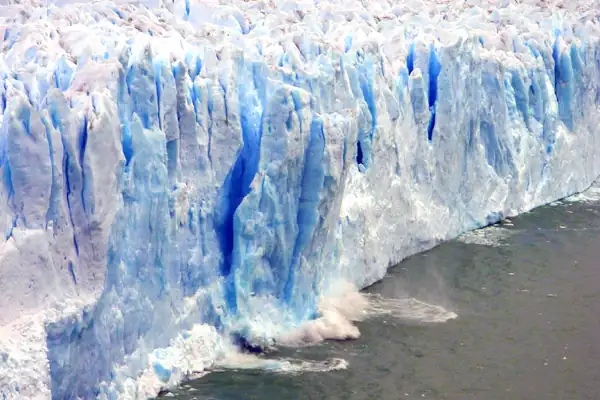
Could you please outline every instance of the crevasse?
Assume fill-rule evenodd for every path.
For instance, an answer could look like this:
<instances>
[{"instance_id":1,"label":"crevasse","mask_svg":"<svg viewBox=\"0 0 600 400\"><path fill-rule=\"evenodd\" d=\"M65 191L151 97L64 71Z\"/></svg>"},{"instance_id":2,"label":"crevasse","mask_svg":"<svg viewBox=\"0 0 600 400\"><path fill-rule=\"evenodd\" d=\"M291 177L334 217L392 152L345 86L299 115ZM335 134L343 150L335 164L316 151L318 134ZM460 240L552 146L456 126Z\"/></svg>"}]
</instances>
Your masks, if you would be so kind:
<instances>
[{"instance_id":1,"label":"crevasse","mask_svg":"<svg viewBox=\"0 0 600 400\"><path fill-rule=\"evenodd\" d=\"M508 1L494 8L482 1L430 3L426 19L415 4L300 1L219 2L178 1L80 4L64 0L48 7L38 3L0 5L0 124L0 394L5 398L40 396L46 398L144 397L210 366L229 339L248 346L262 346L317 315L316 300L342 279L361 288L381 278L388 266L450 238L585 189L600 175L600 26L594 1L556 2L542 9L533 2ZM181 347L185 356L179 363L167 360Z\"/></svg>"}]
</instances>

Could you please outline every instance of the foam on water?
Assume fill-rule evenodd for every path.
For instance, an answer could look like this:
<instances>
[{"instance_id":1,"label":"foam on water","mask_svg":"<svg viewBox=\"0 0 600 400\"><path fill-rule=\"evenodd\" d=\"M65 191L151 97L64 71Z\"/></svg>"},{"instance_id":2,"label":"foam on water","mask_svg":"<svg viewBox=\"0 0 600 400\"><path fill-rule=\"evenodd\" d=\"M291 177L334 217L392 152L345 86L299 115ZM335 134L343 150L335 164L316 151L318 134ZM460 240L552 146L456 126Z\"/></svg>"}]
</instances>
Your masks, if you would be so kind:
<instances>
[{"instance_id":1,"label":"foam on water","mask_svg":"<svg viewBox=\"0 0 600 400\"><path fill-rule=\"evenodd\" d=\"M333 292L331 296L322 297L319 301L317 318L304 323L297 328L285 333L278 338L277 343L286 346L301 346L312 345L327 340L340 340L357 339L360 335L360 331L354 323L365 318L369 303L367 297L350 284L342 283Z\"/></svg>"},{"instance_id":2,"label":"foam on water","mask_svg":"<svg viewBox=\"0 0 600 400\"><path fill-rule=\"evenodd\" d=\"M292 374L304 372L326 372L346 369L349 365L346 360L339 358L332 358L322 361L307 360L295 358L269 358L258 355L245 353L234 353L218 362L215 370L224 369L243 370L254 369L258 369L276 373Z\"/></svg>"},{"instance_id":3,"label":"foam on water","mask_svg":"<svg viewBox=\"0 0 600 400\"><path fill-rule=\"evenodd\" d=\"M572 203L592 203L600 201L600 183L598 181L591 185L589 189L583 192L566 198L563 202Z\"/></svg>"},{"instance_id":4,"label":"foam on water","mask_svg":"<svg viewBox=\"0 0 600 400\"><path fill-rule=\"evenodd\" d=\"M492 226L465 233L457 238L457 240L466 244L470 244L493 247L499 247L506 246L506 239L517 232L517 230L504 228L499 226ZM505 224L512 227L512 224Z\"/></svg>"},{"instance_id":5,"label":"foam on water","mask_svg":"<svg viewBox=\"0 0 600 400\"><path fill-rule=\"evenodd\" d=\"M298 328L281 336L277 343L286 346L301 346L312 345L325 340L343 340L356 339L360 337L360 330L354 323L372 317L387 315L405 321L424 323L438 323L457 318L457 314L438 305L430 304L412 297L406 296L395 298L387 298L377 294L360 293L349 285L341 285L339 294L333 297L322 298L319 304L319 317L303 324Z\"/></svg>"},{"instance_id":6,"label":"foam on water","mask_svg":"<svg viewBox=\"0 0 600 400\"><path fill-rule=\"evenodd\" d=\"M266 354L251 354L239 349L236 345L225 339L211 326L197 324L188 331L184 332L170 342L170 346L154 350L150 355L148 364L137 383L123 377L123 388L111 387L112 383L105 386L106 391L120 389L128 398L148 398L161 391L174 389L180 382L198 379L211 373L226 370L261 370L274 373L291 374L306 372L325 372L344 369L348 368L348 362L340 358L332 358L321 361L286 357L276 358L271 358ZM118 371L126 376L127 371Z\"/></svg>"},{"instance_id":7,"label":"foam on water","mask_svg":"<svg viewBox=\"0 0 600 400\"><path fill-rule=\"evenodd\" d=\"M237 352L231 352L228 356L223 358L217 363L211 371L206 371L199 375L192 378L200 378L212 372L219 372L227 370L241 371L244 370L261 370L268 373L285 374L299 374L309 372L321 373L347 369L349 364L346 360L339 358L331 358L321 361L300 359L287 357L277 358L271 358L261 355ZM164 397L173 397L172 392L167 392ZM198 390L193 387L189 387L188 391L192 392Z\"/></svg>"},{"instance_id":8,"label":"foam on water","mask_svg":"<svg viewBox=\"0 0 600 400\"><path fill-rule=\"evenodd\" d=\"M378 294L368 294L367 297L369 301L369 307L366 313L370 316L375 316L388 315L397 319L407 321L421 323L441 323L458 318L458 314L448 310L441 306L427 303L412 297L396 298L385 298Z\"/></svg>"},{"instance_id":9,"label":"foam on water","mask_svg":"<svg viewBox=\"0 0 600 400\"><path fill-rule=\"evenodd\" d=\"M321 298L319 304L319 313L318 317L279 337L275 344L288 347L297 347L314 345L326 340L351 340L360 338L360 331L355 323L369 318L381 316L389 316L404 322L419 323L441 323L458 318L457 314L438 305L430 304L412 297L387 298L377 294L371 294L360 292L349 283L342 283L332 292L336 295ZM259 355L242 352L232 349L214 364L213 371L224 369L244 370L251 369L256 369L279 373L324 372L345 369L350 365L346 360L339 358L333 358L322 361L307 360L294 358L270 358L265 355Z\"/></svg>"},{"instance_id":10,"label":"foam on water","mask_svg":"<svg viewBox=\"0 0 600 400\"><path fill-rule=\"evenodd\" d=\"M117 387L114 381L103 383L103 391L108 392L119 391L129 398L147 398L162 390L171 390L183 381L200 378L212 372L227 370L261 370L274 373L292 374L306 372L325 372L346 369L349 365L346 360L339 358L331 358L321 361L287 357L275 358L268 356L272 347L266 347L267 352L260 354L249 353L240 349L238 345L222 335L212 326L204 324L195 324L190 329L179 334L165 347L153 350L147 360L142 356L145 350L143 346L130 356L129 364L140 364L143 371L137 382L127 377L129 370L125 367L117 369L116 374L121 376L115 381L124 382ZM437 323L456 318L456 314L441 307L408 297L396 298L385 298L379 295L359 292L353 285L343 282L332 289L332 295L321 297L316 318L280 335L275 342L276 346L297 347L314 345L327 340L348 340L360 338L360 332L356 322L383 315L389 316L404 321L423 323Z\"/></svg>"}]
</instances>

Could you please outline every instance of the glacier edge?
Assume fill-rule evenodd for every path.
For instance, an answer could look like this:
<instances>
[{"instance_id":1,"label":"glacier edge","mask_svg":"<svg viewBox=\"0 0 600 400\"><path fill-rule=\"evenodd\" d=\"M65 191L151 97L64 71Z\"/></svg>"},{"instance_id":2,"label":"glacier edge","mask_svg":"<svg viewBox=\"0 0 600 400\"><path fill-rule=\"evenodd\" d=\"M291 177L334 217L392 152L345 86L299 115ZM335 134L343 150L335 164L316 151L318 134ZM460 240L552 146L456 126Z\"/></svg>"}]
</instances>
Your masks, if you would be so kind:
<instances>
[{"instance_id":1,"label":"glacier edge","mask_svg":"<svg viewBox=\"0 0 600 400\"><path fill-rule=\"evenodd\" d=\"M46 8L34 3L1 5L0 34L3 40L0 62L0 230L4 236L0 248L0 392L6 398L37 394L44 398L143 397L210 367L232 338L263 346L315 316L318 298L339 280L363 287L383 277L387 267L410 255L471 230L584 190L600 175L600 26L592 2L580 2L582 10L539 9L533 2L490 9L481 1L454 11L441 2L431 5L436 21L425 23L415 11L383 1L367 10L356 0L340 12L335 2L231 2L174 1L154 7L101 1L90 5L67 2ZM167 348L193 356L173 366L163 357ZM31 351L16 350L29 340Z\"/></svg>"}]
</instances>

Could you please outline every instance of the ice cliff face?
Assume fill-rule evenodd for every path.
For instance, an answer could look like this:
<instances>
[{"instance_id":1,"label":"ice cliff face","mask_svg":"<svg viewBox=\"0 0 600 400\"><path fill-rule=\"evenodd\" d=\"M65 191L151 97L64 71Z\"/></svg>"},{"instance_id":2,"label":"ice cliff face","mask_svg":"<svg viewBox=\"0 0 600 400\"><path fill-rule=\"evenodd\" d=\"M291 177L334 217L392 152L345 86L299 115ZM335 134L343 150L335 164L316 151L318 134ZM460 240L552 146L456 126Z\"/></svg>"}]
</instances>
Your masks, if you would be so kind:
<instances>
[{"instance_id":1,"label":"ice cliff face","mask_svg":"<svg viewBox=\"0 0 600 400\"><path fill-rule=\"evenodd\" d=\"M409 255L465 232L585 189L600 173L600 9L591 1L455 1L404 2L378 1L233 1L97 2L86 4L0 1L0 328L0 392L3 398L40 396L44 398L143 397L211 365L231 339L262 345L315 316L317 299L341 279L362 287L382 278L387 267Z\"/></svg>"}]
</instances>

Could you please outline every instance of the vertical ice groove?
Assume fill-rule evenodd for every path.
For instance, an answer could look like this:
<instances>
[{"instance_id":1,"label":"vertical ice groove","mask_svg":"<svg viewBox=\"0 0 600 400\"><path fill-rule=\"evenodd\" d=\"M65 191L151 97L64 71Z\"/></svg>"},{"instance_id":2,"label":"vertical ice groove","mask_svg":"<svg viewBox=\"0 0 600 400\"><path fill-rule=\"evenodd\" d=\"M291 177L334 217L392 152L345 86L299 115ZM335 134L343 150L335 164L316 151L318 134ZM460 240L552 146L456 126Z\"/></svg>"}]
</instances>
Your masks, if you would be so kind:
<instances>
[{"instance_id":1,"label":"vertical ice groove","mask_svg":"<svg viewBox=\"0 0 600 400\"><path fill-rule=\"evenodd\" d=\"M54 72L54 85L58 88L64 92L69 88L73 75L74 69L70 62L63 56L58 61L56 64L56 68Z\"/></svg>"},{"instance_id":2,"label":"vertical ice groove","mask_svg":"<svg viewBox=\"0 0 600 400\"><path fill-rule=\"evenodd\" d=\"M375 130L377 125L377 111L375 102L374 83L374 71L375 67L372 60L364 60L358 65L359 77L359 83L363 98L367 106L370 121L370 125L367 131L362 131L359 135L359 145L358 149L361 154L361 164L363 164L366 169L370 166L372 160L371 156Z\"/></svg>"},{"instance_id":3,"label":"vertical ice groove","mask_svg":"<svg viewBox=\"0 0 600 400\"><path fill-rule=\"evenodd\" d=\"M409 76L415 68L415 45L414 41L412 41L409 46L406 64L408 71Z\"/></svg>"},{"instance_id":4,"label":"vertical ice groove","mask_svg":"<svg viewBox=\"0 0 600 400\"><path fill-rule=\"evenodd\" d=\"M78 234L81 230L81 222L85 221L84 217L85 213L82 202L83 198L83 175L81 165L79 161L78 147L76 143L78 139L77 136L78 131L75 125L76 121L64 97L61 97L56 111L59 116L58 120L62 121L60 127L64 158L63 163L65 183L65 190L66 202L68 209L73 230L73 240L75 251L79 256L79 243L77 238Z\"/></svg>"},{"instance_id":5,"label":"vertical ice groove","mask_svg":"<svg viewBox=\"0 0 600 400\"><path fill-rule=\"evenodd\" d=\"M46 229L49 223L56 224L58 227L63 221L62 209L63 191L62 166L62 145L60 141L60 133L57 129L57 121L53 121L53 117L49 113L49 108L48 103L53 101L53 89L50 90L46 98L46 103L44 107L43 121L46 131L48 145L51 165L52 177L52 183L50 193L49 205L46 214Z\"/></svg>"},{"instance_id":6,"label":"vertical ice groove","mask_svg":"<svg viewBox=\"0 0 600 400\"><path fill-rule=\"evenodd\" d=\"M137 52L132 55L133 59L129 68L127 75L127 83L132 104L133 112L138 115L145 129L153 129L159 127L159 107L157 99L156 86L156 79L153 64L153 58L151 45L146 44L138 45Z\"/></svg>"},{"instance_id":7,"label":"vertical ice groove","mask_svg":"<svg viewBox=\"0 0 600 400\"><path fill-rule=\"evenodd\" d=\"M27 228L39 228L45 225L45 216L50 199L52 172L46 129L42 122L39 112L30 104L29 100L23 97L13 97L6 110L7 118L5 122L7 127L6 136L6 160L9 166L10 174L10 182L14 193L12 198L14 210Z\"/></svg>"},{"instance_id":8,"label":"vertical ice groove","mask_svg":"<svg viewBox=\"0 0 600 400\"><path fill-rule=\"evenodd\" d=\"M231 90L238 95L236 104L239 108L239 115L242 145L232 168L225 179L222 191L220 209L218 219L219 241L223 257L222 274L227 276L235 266L234 252L242 251L235 248L239 241L236 237L236 227L235 216L239 206L251 190L250 186L257 172L260 158L260 152L263 130L268 130L269 126L263 126L263 99L266 89L262 70L251 63L238 65L239 75L235 82L231 82ZM233 117L238 113L235 109L231 109ZM233 298L234 294L230 293L228 298ZM220 150L216 146L212 149Z\"/></svg>"},{"instance_id":9,"label":"vertical ice groove","mask_svg":"<svg viewBox=\"0 0 600 400\"><path fill-rule=\"evenodd\" d=\"M184 176L183 180L186 181L186 172L196 169L203 170L207 168L206 163L203 158L199 141L199 135L196 117L198 110L195 109L194 94L194 89L186 64L180 61L173 68L174 72L176 101L175 103L176 107L179 136L179 148L180 152L179 157L181 172Z\"/></svg>"},{"instance_id":10,"label":"vertical ice groove","mask_svg":"<svg viewBox=\"0 0 600 400\"><path fill-rule=\"evenodd\" d=\"M417 125L422 126L427 122L428 114L428 104L426 86L420 69L415 69L411 74L409 80L409 88L414 118Z\"/></svg>"},{"instance_id":11,"label":"vertical ice groove","mask_svg":"<svg viewBox=\"0 0 600 400\"><path fill-rule=\"evenodd\" d=\"M435 127L436 115L436 105L438 89L437 85L438 79L441 69L441 65L438 52L434 44L430 44L429 65L429 85L428 98L430 113L430 120L427 128L429 141L432 141L433 133Z\"/></svg>"},{"instance_id":12,"label":"vertical ice groove","mask_svg":"<svg viewBox=\"0 0 600 400\"><path fill-rule=\"evenodd\" d=\"M177 89L174 75L170 64L165 61L156 61L155 65L157 100L159 116L159 127L165 134L167 143L168 168L171 186L175 184L179 177L177 176L180 170L179 162L180 158L180 137L179 124L177 110Z\"/></svg>"},{"instance_id":13,"label":"vertical ice groove","mask_svg":"<svg viewBox=\"0 0 600 400\"><path fill-rule=\"evenodd\" d=\"M532 110L530 106L532 103L530 97L531 94L529 89L532 84L527 71L522 71L522 70L512 75L512 85L515 90L515 93L517 106L521 114L527 128L531 131L533 131L531 120L532 116L531 113L540 113L537 109Z\"/></svg>"},{"instance_id":14,"label":"vertical ice groove","mask_svg":"<svg viewBox=\"0 0 600 400\"><path fill-rule=\"evenodd\" d=\"M131 90L129 84L129 77L125 70L127 68L127 64L124 65L121 61L121 67L118 71L117 96L116 102L117 104L119 115L119 120L121 123L121 145L123 154L127 165L130 163L133 155L131 125L131 115L130 96Z\"/></svg>"},{"instance_id":15,"label":"vertical ice groove","mask_svg":"<svg viewBox=\"0 0 600 400\"><path fill-rule=\"evenodd\" d=\"M213 123L212 114L213 105L212 92L209 88L210 82L209 80L201 78L196 78L193 85L192 98L196 115L196 119L199 129L199 143L203 148L205 150L208 163L208 167L212 168L213 163L211 151L211 136Z\"/></svg>"},{"instance_id":16,"label":"vertical ice groove","mask_svg":"<svg viewBox=\"0 0 600 400\"><path fill-rule=\"evenodd\" d=\"M87 115L84 115L80 123L78 143L78 151L79 155L78 159L80 166L82 166L81 172L82 176L81 201L82 208L84 213L87 213L86 206L86 199L90 195L89 188L88 178L86 178L86 172L84 167L84 163L87 143L88 137L88 119ZM89 207L89 200L88 205Z\"/></svg>"},{"instance_id":17,"label":"vertical ice groove","mask_svg":"<svg viewBox=\"0 0 600 400\"><path fill-rule=\"evenodd\" d=\"M295 274L299 266L299 258L312 236L317 223L318 212L317 207L324 180L323 159L325 147L325 140L322 120L316 118L311 122L309 141L306 151L304 167L302 177L297 216L298 233L293 247L293 251L289 273L285 285L284 297L288 302L292 300L292 292L295 279Z\"/></svg>"},{"instance_id":18,"label":"vertical ice groove","mask_svg":"<svg viewBox=\"0 0 600 400\"><path fill-rule=\"evenodd\" d=\"M569 130L573 132L573 119L572 115L573 97L573 72L570 54L560 44L557 48L557 54L555 58L556 66L556 94L559 107L559 117Z\"/></svg>"},{"instance_id":19,"label":"vertical ice groove","mask_svg":"<svg viewBox=\"0 0 600 400\"><path fill-rule=\"evenodd\" d=\"M7 103L6 92L6 78L2 76L2 83L0 86L0 114L3 114L6 108Z\"/></svg>"},{"instance_id":20,"label":"vertical ice groove","mask_svg":"<svg viewBox=\"0 0 600 400\"><path fill-rule=\"evenodd\" d=\"M507 111L505 78L501 76L497 63L489 61L484 69L482 80L484 96L482 106L479 130L485 148L486 156L489 165L493 167L499 176L504 176L513 170L510 165L511 152L506 141L504 133L507 127Z\"/></svg>"}]
</instances>

